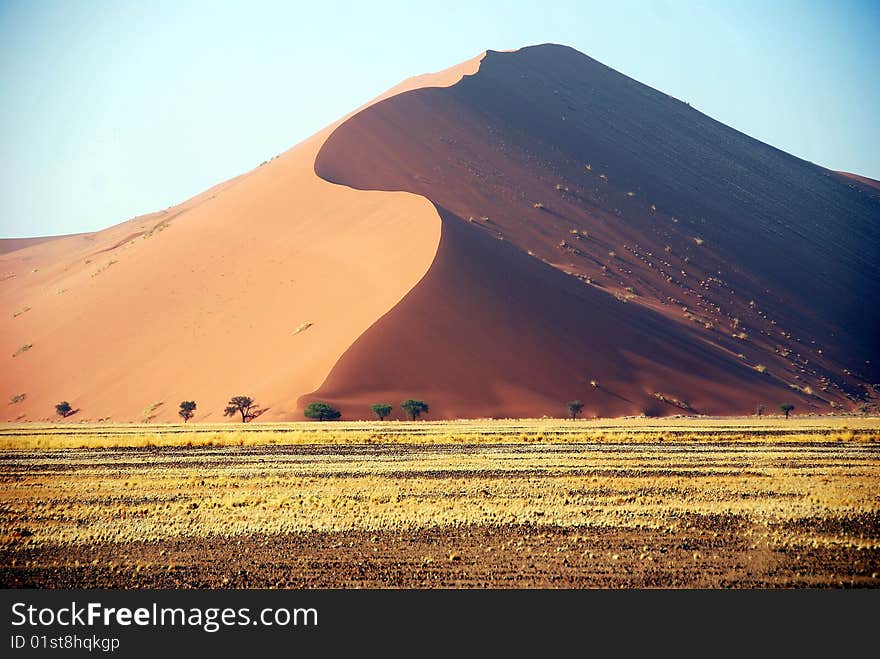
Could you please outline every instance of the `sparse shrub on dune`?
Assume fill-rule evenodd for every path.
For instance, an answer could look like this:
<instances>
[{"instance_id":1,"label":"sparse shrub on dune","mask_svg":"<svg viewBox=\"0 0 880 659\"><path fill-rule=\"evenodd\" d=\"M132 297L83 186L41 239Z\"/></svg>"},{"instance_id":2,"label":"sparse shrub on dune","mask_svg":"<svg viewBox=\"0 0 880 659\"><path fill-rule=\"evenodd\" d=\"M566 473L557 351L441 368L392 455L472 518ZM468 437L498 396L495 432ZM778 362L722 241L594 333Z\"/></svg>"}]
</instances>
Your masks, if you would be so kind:
<instances>
[{"instance_id":1,"label":"sparse shrub on dune","mask_svg":"<svg viewBox=\"0 0 880 659\"><path fill-rule=\"evenodd\" d=\"M180 403L179 408L178 414L183 418L185 423L193 416L196 409L197 405L195 401L184 401Z\"/></svg>"},{"instance_id":2,"label":"sparse shrub on dune","mask_svg":"<svg viewBox=\"0 0 880 659\"><path fill-rule=\"evenodd\" d=\"M426 402L416 399L408 399L401 404L401 407L411 418L414 422L423 413L427 414L429 410L429 406Z\"/></svg>"},{"instance_id":3,"label":"sparse shrub on dune","mask_svg":"<svg viewBox=\"0 0 880 659\"><path fill-rule=\"evenodd\" d=\"M55 405L55 409L57 414L64 418L68 417L73 413L73 409L68 401L63 401Z\"/></svg>"},{"instance_id":4,"label":"sparse shrub on dune","mask_svg":"<svg viewBox=\"0 0 880 659\"><path fill-rule=\"evenodd\" d=\"M322 402L313 402L308 405L304 411L304 417L321 421L334 420L341 418L341 412L329 404Z\"/></svg>"},{"instance_id":5,"label":"sparse shrub on dune","mask_svg":"<svg viewBox=\"0 0 880 659\"><path fill-rule=\"evenodd\" d=\"M224 410L224 416L229 416L233 417L237 414L241 414L242 424L256 417L257 414L256 404L252 398L248 396L235 396L230 399L227 406Z\"/></svg>"},{"instance_id":6,"label":"sparse shrub on dune","mask_svg":"<svg viewBox=\"0 0 880 659\"><path fill-rule=\"evenodd\" d=\"M91 277L95 277L99 275L118 262L117 260L110 260L99 268L98 270L91 274Z\"/></svg>"},{"instance_id":7,"label":"sparse shrub on dune","mask_svg":"<svg viewBox=\"0 0 880 659\"><path fill-rule=\"evenodd\" d=\"M392 406L390 404L382 403L379 403L371 405L371 409L376 416L380 421L384 421L386 417L390 414L392 410Z\"/></svg>"},{"instance_id":8,"label":"sparse shrub on dune","mask_svg":"<svg viewBox=\"0 0 880 659\"><path fill-rule=\"evenodd\" d=\"M579 415L580 415L584 407L584 403L579 400L573 400L566 403L568 409L569 415L571 419L575 419Z\"/></svg>"},{"instance_id":9,"label":"sparse shrub on dune","mask_svg":"<svg viewBox=\"0 0 880 659\"><path fill-rule=\"evenodd\" d=\"M142 414L141 423L148 423L152 421L157 415L156 410L161 407L164 403L163 401L156 401L143 410L141 414Z\"/></svg>"},{"instance_id":10,"label":"sparse shrub on dune","mask_svg":"<svg viewBox=\"0 0 880 659\"><path fill-rule=\"evenodd\" d=\"M12 357L16 357L21 354L28 351L29 350L33 347L31 343L24 343L14 354L13 352Z\"/></svg>"},{"instance_id":11,"label":"sparse shrub on dune","mask_svg":"<svg viewBox=\"0 0 880 659\"><path fill-rule=\"evenodd\" d=\"M667 403L686 411L692 411L692 407L688 402L673 396L668 396L661 392L654 392L654 397L662 402Z\"/></svg>"}]
</instances>

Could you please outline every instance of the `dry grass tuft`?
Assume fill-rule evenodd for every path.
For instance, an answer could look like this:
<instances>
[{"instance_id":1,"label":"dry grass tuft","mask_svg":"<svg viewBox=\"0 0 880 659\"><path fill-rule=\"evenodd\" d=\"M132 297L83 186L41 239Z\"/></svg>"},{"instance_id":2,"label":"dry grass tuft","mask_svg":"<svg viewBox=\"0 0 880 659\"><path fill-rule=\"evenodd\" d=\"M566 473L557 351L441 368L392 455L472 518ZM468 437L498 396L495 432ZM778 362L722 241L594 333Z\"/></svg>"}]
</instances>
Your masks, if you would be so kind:
<instances>
[{"instance_id":1,"label":"dry grass tuft","mask_svg":"<svg viewBox=\"0 0 880 659\"><path fill-rule=\"evenodd\" d=\"M30 350L34 346L29 343L25 343L12 354L12 357L16 357Z\"/></svg>"}]
</instances>

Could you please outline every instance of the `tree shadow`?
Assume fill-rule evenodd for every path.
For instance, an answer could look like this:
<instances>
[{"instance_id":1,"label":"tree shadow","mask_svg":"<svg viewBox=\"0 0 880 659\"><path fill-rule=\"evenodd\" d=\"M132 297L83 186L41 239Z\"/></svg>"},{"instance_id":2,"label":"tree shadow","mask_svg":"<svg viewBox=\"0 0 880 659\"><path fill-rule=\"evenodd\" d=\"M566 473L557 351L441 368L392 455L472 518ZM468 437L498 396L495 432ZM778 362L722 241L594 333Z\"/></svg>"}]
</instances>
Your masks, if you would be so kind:
<instances>
[{"instance_id":1,"label":"tree shadow","mask_svg":"<svg viewBox=\"0 0 880 659\"><path fill-rule=\"evenodd\" d=\"M257 418L270 410L272 408L261 408L257 407L249 411L246 415L246 422L250 421Z\"/></svg>"},{"instance_id":2,"label":"tree shadow","mask_svg":"<svg viewBox=\"0 0 880 659\"><path fill-rule=\"evenodd\" d=\"M602 392L627 403L634 404L636 403L628 398L624 396L614 392L604 387L600 385L597 389L600 392Z\"/></svg>"}]
</instances>

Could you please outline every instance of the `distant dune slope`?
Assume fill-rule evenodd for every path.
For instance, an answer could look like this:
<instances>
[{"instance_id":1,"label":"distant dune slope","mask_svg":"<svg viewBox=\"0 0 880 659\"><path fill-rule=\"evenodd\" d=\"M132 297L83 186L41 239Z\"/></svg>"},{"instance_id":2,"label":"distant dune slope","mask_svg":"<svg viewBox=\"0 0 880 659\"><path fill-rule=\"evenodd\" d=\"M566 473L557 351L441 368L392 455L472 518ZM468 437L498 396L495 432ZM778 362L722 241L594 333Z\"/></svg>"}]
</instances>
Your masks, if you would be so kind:
<instances>
[{"instance_id":1,"label":"distant dune slope","mask_svg":"<svg viewBox=\"0 0 880 659\"><path fill-rule=\"evenodd\" d=\"M370 401L411 396L429 398L438 416L559 414L565 400L580 397L594 414L671 413L681 410L655 396L684 401L701 412L744 412L790 400L802 411L829 411L834 404L849 410L867 395L878 376L878 298L880 211L877 196L843 182L837 175L754 140L569 48L549 45L486 55L477 73L448 88L414 90L364 109L338 127L319 152L315 171L326 180L360 189L404 190L423 195L445 210L440 251L425 280L349 349L322 387L302 400L330 399L360 417Z\"/></svg>"},{"instance_id":2,"label":"distant dune slope","mask_svg":"<svg viewBox=\"0 0 880 659\"><path fill-rule=\"evenodd\" d=\"M12 238L0 239L0 254L4 254L22 249L34 245L66 237L68 236L48 236L44 237L20 238Z\"/></svg>"},{"instance_id":3,"label":"distant dune slope","mask_svg":"<svg viewBox=\"0 0 880 659\"><path fill-rule=\"evenodd\" d=\"M53 404L67 399L78 412L67 420L174 421L180 400L197 400L196 421L220 421L229 396L251 394L265 411L260 420L301 419L304 404L321 399L340 406L346 419L369 418L369 404L422 397L431 404L431 417L561 415L567 400L580 398L595 415L752 412L759 403L774 411L786 400L803 412L855 408L873 393L878 374L880 198L869 179L833 173L762 144L567 47L548 45L504 53L490 52L439 73L413 77L286 152L173 208L129 220L98 233L0 242L0 420L53 419Z\"/></svg>"},{"instance_id":4,"label":"distant dune slope","mask_svg":"<svg viewBox=\"0 0 880 659\"><path fill-rule=\"evenodd\" d=\"M297 397L319 386L337 360L359 335L399 301L426 272L435 255L440 236L440 221L430 201L408 193L364 192L329 183L314 175L314 157L337 123L250 172L207 191L178 206L129 221L97 233L65 237L30 245L23 243L0 257L0 355L2 363L0 418L30 420L53 418L55 403L67 399L78 412L68 420L176 420L179 401L197 401L196 421L220 421L226 401L235 394L251 395L265 411L261 420L301 418L295 411ZM412 78L386 93L381 98L418 86L451 84L477 69L480 57L440 73Z\"/></svg>"}]
</instances>

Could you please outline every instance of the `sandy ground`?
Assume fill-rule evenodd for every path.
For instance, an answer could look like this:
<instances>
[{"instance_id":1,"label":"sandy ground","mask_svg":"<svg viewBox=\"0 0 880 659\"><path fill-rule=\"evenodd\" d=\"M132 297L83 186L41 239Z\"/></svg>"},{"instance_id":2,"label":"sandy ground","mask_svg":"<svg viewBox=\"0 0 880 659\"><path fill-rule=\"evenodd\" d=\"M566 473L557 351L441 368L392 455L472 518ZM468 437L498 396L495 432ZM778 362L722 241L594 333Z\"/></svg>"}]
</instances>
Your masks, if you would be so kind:
<instances>
[{"instance_id":1,"label":"sandy ground","mask_svg":"<svg viewBox=\"0 0 880 659\"><path fill-rule=\"evenodd\" d=\"M110 544L69 549L49 548L16 552L15 566L0 567L0 582L6 587L73 588L627 588L803 588L880 587L880 550L850 547L790 548L751 543L746 532L773 532L773 527L757 527L739 516L693 515L681 519L681 528L667 533L649 529L528 526L488 526L440 527L408 532L311 532L283 535ZM848 517L844 522L875 538L880 537L880 515ZM801 528L824 529L823 520L814 520Z\"/></svg>"},{"instance_id":2,"label":"sandy ground","mask_svg":"<svg viewBox=\"0 0 880 659\"><path fill-rule=\"evenodd\" d=\"M772 442L699 441L590 444L451 444L317 445L34 450L7 450L0 454L0 502L2 506L0 584L9 587L333 588L540 587L880 587L880 445L866 441L786 442L780 438Z\"/></svg>"}]
</instances>

